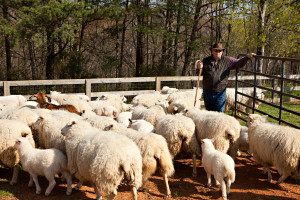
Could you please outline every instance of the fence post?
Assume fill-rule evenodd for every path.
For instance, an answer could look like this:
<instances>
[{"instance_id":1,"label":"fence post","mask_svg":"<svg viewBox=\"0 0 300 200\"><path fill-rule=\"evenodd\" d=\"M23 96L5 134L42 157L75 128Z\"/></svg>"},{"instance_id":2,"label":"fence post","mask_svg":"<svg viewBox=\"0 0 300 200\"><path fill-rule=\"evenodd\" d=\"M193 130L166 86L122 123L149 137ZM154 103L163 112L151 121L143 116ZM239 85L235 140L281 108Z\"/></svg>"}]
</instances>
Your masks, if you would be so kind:
<instances>
[{"instance_id":1,"label":"fence post","mask_svg":"<svg viewBox=\"0 0 300 200\"><path fill-rule=\"evenodd\" d=\"M85 81L86 91L85 90L86 95L90 98L91 101L91 81L86 79Z\"/></svg>"},{"instance_id":2,"label":"fence post","mask_svg":"<svg viewBox=\"0 0 300 200\"><path fill-rule=\"evenodd\" d=\"M3 84L4 92L4 96L9 96L10 94L10 85L8 81L4 81Z\"/></svg>"},{"instance_id":3,"label":"fence post","mask_svg":"<svg viewBox=\"0 0 300 200\"><path fill-rule=\"evenodd\" d=\"M156 91L160 91L161 83L160 77L156 77L156 79L155 86L156 84L155 89Z\"/></svg>"}]
</instances>

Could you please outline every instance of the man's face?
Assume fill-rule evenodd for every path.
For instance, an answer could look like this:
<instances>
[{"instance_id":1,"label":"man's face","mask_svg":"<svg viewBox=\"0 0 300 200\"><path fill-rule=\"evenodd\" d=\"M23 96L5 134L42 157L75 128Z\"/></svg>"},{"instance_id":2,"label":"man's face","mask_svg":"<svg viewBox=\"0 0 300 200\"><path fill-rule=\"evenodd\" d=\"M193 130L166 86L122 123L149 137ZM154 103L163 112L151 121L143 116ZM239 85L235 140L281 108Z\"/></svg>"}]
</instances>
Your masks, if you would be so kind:
<instances>
[{"instance_id":1,"label":"man's face","mask_svg":"<svg viewBox=\"0 0 300 200\"><path fill-rule=\"evenodd\" d=\"M220 60L222 56L223 50L212 49L212 53L215 59L216 60Z\"/></svg>"}]
</instances>

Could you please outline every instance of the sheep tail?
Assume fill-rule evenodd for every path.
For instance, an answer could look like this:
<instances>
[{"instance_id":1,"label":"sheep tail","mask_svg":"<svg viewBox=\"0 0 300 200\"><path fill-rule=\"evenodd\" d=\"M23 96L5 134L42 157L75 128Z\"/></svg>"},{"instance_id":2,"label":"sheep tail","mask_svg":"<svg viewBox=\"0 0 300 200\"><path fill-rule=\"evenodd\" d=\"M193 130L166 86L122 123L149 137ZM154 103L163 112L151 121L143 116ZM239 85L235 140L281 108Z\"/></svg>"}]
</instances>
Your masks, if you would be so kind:
<instances>
[{"instance_id":1,"label":"sheep tail","mask_svg":"<svg viewBox=\"0 0 300 200\"><path fill-rule=\"evenodd\" d=\"M157 161L158 161L160 168L160 172L162 175L165 174L169 177L173 175L175 171L172 159L170 153L165 151L162 151L160 156L159 154L159 156L155 155Z\"/></svg>"},{"instance_id":2,"label":"sheep tail","mask_svg":"<svg viewBox=\"0 0 300 200\"><path fill-rule=\"evenodd\" d=\"M234 183L235 179L235 170L233 169L224 169L227 171L227 175L226 173L227 177L226 175L227 179L231 180L232 183Z\"/></svg>"}]
</instances>

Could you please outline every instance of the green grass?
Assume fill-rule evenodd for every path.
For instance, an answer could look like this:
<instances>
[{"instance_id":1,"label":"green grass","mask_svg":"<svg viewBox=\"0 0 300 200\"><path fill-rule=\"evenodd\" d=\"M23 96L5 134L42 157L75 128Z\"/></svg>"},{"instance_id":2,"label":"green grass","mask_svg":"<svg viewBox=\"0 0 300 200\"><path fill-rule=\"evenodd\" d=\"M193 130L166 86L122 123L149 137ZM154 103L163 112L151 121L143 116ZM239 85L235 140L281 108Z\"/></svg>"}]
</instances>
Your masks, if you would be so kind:
<instances>
[{"instance_id":1,"label":"green grass","mask_svg":"<svg viewBox=\"0 0 300 200\"><path fill-rule=\"evenodd\" d=\"M179 197L180 195L178 191L175 191L173 194L174 197Z\"/></svg>"},{"instance_id":2,"label":"green grass","mask_svg":"<svg viewBox=\"0 0 300 200\"><path fill-rule=\"evenodd\" d=\"M7 196L11 197L15 196L13 194L7 191L0 190L0 196L3 197Z\"/></svg>"}]
</instances>

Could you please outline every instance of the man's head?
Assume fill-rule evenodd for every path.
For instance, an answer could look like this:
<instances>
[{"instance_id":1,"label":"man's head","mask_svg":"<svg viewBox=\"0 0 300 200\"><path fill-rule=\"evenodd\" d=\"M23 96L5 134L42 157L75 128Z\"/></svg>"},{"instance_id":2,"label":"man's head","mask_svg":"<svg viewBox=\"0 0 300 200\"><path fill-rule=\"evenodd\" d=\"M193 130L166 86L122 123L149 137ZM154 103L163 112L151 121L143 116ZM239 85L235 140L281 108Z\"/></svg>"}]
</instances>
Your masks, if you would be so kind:
<instances>
[{"instance_id":1,"label":"man's head","mask_svg":"<svg viewBox=\"0 0 300 200\"><path fill-rule=\"evenodd\" d=\"M222 55L223 52L225 48L223 48L221 43L215 43L210 49L212 53L212 54L216 60L217 60L221 59Z\"/></svg>"}]
</instances>

